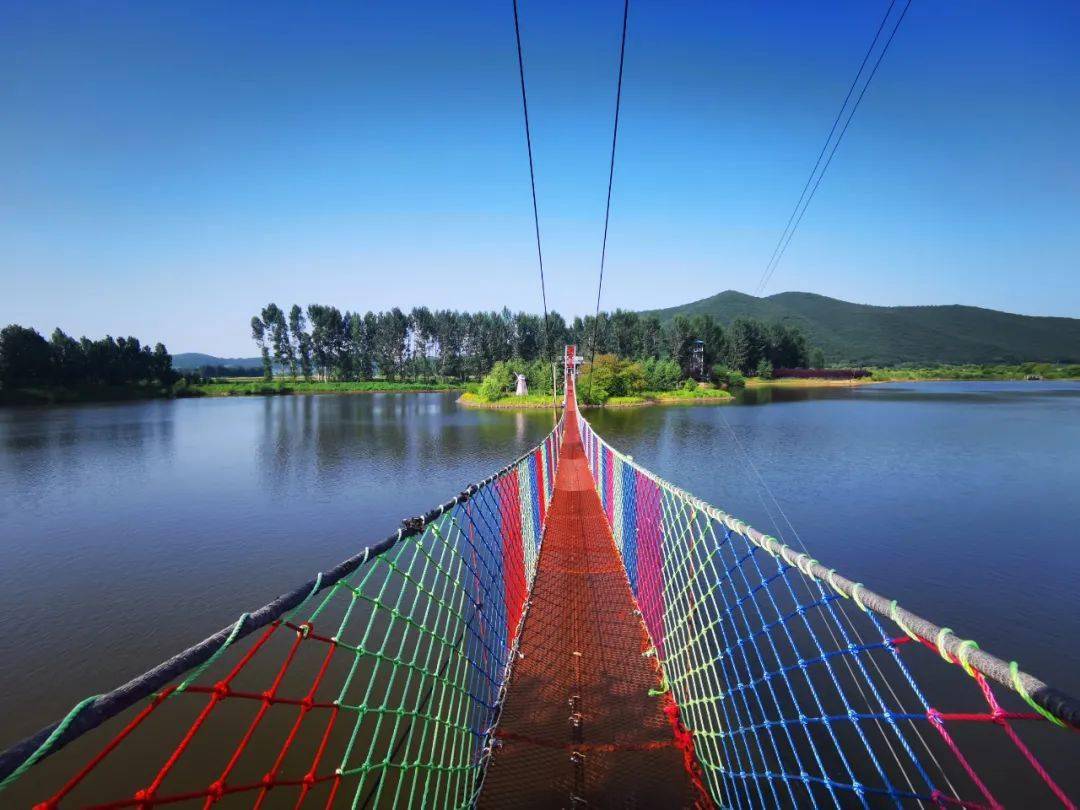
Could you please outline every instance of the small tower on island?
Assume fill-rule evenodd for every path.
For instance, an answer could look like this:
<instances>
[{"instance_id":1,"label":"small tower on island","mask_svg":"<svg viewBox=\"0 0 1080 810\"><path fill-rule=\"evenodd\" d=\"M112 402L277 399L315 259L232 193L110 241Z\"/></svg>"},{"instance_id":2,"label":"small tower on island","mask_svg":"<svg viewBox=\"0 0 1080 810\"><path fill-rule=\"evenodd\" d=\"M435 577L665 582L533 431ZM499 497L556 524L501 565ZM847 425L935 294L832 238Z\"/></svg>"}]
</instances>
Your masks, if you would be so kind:
<instances>
[{"instance_id":1,"label":"small tower on island","mask_svg":"<svg viewBox=\"0 0 1080 810\"><path fill-rule=\"evenodd\" d=\"M700 381L705 378L704 357L704 342L701 340L694 340L691 344L691 349L690 366L691 374L696 380Z\"/></svg>"}]
</instances>

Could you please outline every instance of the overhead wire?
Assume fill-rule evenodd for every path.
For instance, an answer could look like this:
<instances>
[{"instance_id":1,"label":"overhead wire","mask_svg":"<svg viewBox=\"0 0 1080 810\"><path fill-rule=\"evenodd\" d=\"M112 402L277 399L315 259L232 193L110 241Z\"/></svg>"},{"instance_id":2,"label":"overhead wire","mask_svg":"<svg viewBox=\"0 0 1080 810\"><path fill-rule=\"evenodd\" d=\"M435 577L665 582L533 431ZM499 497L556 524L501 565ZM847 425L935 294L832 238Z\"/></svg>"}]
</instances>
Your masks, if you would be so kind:
<instances>
[{"instance_id":1,"label":"overhead wire","mask_svg":"<svg viewBox=\"0 0 1080 810\"><path fill-rule=\"evenodd\" d=\"M831 126L829 133L788 220L766 265L755 291L755 295L760 295L766 288L782 259L841 143L869 87L910 7L912 0L907 0L890 33L877 57L867 78L849 111L839 134L833 142L833 137L870 58L895 7L897 0L891 0L866 53ZM829 154L822 166L822 159L827 150Z\"/></svg>"},{"instance_id":2,"label":"overhead wire","mask_svg":"<svg viewBox=\"0 0 1080 810\"><path fill-rule=\"evenodd\" d=\"M531 193L543 310L543 333L544 353L550 360L552 349L549 328L549 318L546 300L546 290L536 188L535 172L528 107L519 12L517 0L512 1L521 93L530 177ZM557 410L556 405L556 392L553 383L552 398L553 410Z\"/></svg>"},{"instance_id":3,"label":"overhead wire","mask_svg":"<svg viewBox=\"0 0 1080 810\"><path fill-rule=\"evenodd\" d=\"M605 211L599 278L590 349L590 369L592 369L595 359L596 337L599 324L599 313L604 273L606 262L606 250L609 228L615 162L621 103L621 93L623 81L629 10L629 0L624 0L624 9L620 49L615 108L613 129L610 154L609 173ZM591 396L594 375L590 370L588 400Z\"/></svg>"}]
</instances>

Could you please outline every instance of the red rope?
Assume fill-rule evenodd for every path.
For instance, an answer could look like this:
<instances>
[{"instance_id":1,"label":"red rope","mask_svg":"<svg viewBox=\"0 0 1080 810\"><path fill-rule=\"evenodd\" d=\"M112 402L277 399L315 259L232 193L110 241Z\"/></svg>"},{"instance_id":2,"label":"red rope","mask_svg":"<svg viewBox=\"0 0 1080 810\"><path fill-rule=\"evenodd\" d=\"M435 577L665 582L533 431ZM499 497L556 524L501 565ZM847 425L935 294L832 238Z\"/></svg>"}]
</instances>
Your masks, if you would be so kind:
<instances>
[{"instance_id":1,"label":"red rope","mask_svg":"<svg viewBox=\"0 0 1080 810\"><path fill-rule=\"evenodd\" d=\"M684 766L696 791L699 795L697 806L703 808L713 808L714 804L709 793L704 781L704 773L696 757L693 734L681 721L679 708L668 692L663 709L671 724L674 738L674 743L683 753Z\"/></svg>"}]
</instances>

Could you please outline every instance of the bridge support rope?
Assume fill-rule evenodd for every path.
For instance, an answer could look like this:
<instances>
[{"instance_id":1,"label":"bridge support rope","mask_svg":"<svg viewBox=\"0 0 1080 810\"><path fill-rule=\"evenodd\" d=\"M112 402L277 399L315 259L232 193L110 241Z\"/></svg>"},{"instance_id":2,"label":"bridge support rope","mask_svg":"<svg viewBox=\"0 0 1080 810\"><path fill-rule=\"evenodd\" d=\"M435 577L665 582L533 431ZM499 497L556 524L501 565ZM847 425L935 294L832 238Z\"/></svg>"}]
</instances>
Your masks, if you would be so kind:
<instances>
[{"instance_id":1,"label":"bridge support rope","mask_svg":"<svg viewBox=\"0 0 1080 810\"><path fill-rule=\"evenodd\" d=\"M724 806L830 805L924 802L944 806L1002 806L1000 795L1021 796L1031 805L1047 799L1074 808L1068 794L1012 726L1015 722L1042 721L1077 730L1078 701L931 622L672 485L608 445L579 413L578 425L591 475L657 656L715 800ZM900 654L912 644L934 651L931 659L954 664L978 683L987 711L942 712L929 701L925 663ZM1025 771L1011 767L1002 771L1003 755L981 756L986 746L969 746L966 727L997 725L1034 780L1018 779ZM990 680L1007 688L1035 711L1006 711L990 689ZM952 702L957 696L938 688L948 675L937 667L929 681ZM860 609L852 617L844 609L846 601ZM886 623L895 625L903 635L886 632ZM1074 777L1068 768L1057 779Z\"/></svg>"}]
</instances>

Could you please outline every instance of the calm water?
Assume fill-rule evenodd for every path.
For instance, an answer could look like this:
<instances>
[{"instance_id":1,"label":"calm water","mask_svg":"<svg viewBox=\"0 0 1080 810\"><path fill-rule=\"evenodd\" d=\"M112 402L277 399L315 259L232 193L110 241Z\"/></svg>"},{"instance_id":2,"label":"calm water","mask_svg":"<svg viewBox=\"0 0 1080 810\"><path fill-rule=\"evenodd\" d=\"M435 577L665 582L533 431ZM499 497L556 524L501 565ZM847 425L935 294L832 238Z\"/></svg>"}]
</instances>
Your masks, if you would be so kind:
<instances>
[{"instance_id":1,"label":"calm water","mask_svg":"<svg viewBox=\"0 0 1080 810\"><path fill-rule=\"evenodd\" d=\"M501 466L540 439L550 428L551 416L463 410L454 405L455 393L204 400L0 411L0 609L7 618L0 640L0 747L33 731L88 694L106 690L395 529L400 518L420 512ZM772 497L817 559L1009 659L1073 694L1080 693L1080 616L1076 594L1080 562L1080 385L1072 383L930 383L793 391L751 394L738 406L670 407L596 413L590 417L603 436L658 473L758 527L798 544Z\"/></svg>"}]
</instances>

